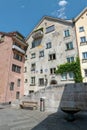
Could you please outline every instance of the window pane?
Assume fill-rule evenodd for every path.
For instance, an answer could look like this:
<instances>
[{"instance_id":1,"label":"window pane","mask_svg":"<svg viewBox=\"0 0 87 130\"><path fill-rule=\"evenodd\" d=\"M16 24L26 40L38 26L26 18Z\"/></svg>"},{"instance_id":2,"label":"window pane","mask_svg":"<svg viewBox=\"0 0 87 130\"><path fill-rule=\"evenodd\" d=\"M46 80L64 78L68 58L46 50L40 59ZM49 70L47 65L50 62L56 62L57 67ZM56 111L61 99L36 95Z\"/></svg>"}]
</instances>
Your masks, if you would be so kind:
<instances>
[{"instance_id":1,"label":"window pane","mask_svg":"<svg viewBox=\"0 0 87 130\"><path fill-rule=\"evenodd\" d=\"M46 33L47 33L51 32L55 30L55 26L53 25L51 26L46 28Z\"/></svg>"},{"instance_id":2,"label":"window pane","mask_svg":"<svg viewBox=\"0 0 87 130\"><path fill-rule=\"evenodd\" d=\"M21 72L21 67L16 65L12 64L12 71L19 73Z\"/></svg>"},{"instance_id":3,"label":"window pane","mask_svg":"<svg viewBox=\"0 0 87 130\"><path fill-rule=\"evenodd\" d=\"M83 52L82 55L83 59L87 59L87 52Z\"/></svg>"},{"instance_id":4,"label":"window pane","mask_svg":"<svg viewBox=\"0 0 87 130\"><path fill-rule=\"evenodd\" d=\"M71 42L67 43L66 44L66 49L68 50L73 49L73 43Z\"/></svg>"},{"instance_id":5,"label":"window pane","mask_svg":"<svg viewBox=\"0 0 87 130\"><path fill-rule=\"evenodd\" d=\"M87 76L87 69L84 70L85 76L86 78Z\"/></svg>"},{"instance_id":6,"label":"window pane","mask_svg":"<svg viewBox=\"0 0 87 130\"><path fill-rule=\"evenodd\" d=\"M31 58L35 58L36 56L35 52L34 54L33 52L31 55Z\"/></svg>"},{"instance_id":7,"label":"window pane","mask_svg":"<svg viewBox=\"0 0 87 130\"><path fill-rule=\"evenodd\" d=\"M55 60L56 58L56 54L55 53L53 54L49 54L49 59L47 60Z\"/></svg>"},{"instance_id":8,"label":"window pane","mask_svg":"<svg viewBox=\"0 0 87 130\"><path fill-rule=\"evenodd\" d=\"M34 48L40 45L41 44L41 40L43 39L37 39L33 41L32 44L32 48Z\"/></svg>"},{"instance_id":9,"label":"window pane","mask_svg":"<svg viewBox=\"0 0 87 130\"><path fill-rule=\"evenodd\" d=\"M74 73L73 72L69 72L69 78L72 79L74 78Z\"/></svg>"},{"instance_id":10,"label":"window pane","mask_svg":"<svg viewBox=\"0 0 87 130\"><path fill-rule=\"evenodd\" d=\"M31 77L31 84L34 85L35 85L35 77Z\"/></svg>"},{"instance_id":11,"label":"window pane","mask_svg":"<svg viewBox=\"0 0 87 130\"><path fill-rule=\"evenodd\" d=\"M68 57L67 60L68 64L69 63L74 61L74 57Z\"/></svg>"},{"instance_id":12,"label":"window pane","mask_svg":"<svg viewBox=\"0 0 87 130\"><path fill-rule=\"evenodd\" d=\"M17 81L17 86L20 87L21 80L19 78Z\"/></svg>"},{"instance_id":13,"label":"window pane","mask_svg":"<svg viewBox=\"0 0 87 130\"><path fill-rule=\"evenodd\" d=\"M84 36L85 37L80 37L81 44L82 43L86 42L86 37Z\"/></svg>"},{"instance_id":14,"label":"window pane","mask_svg":"<svg viewBox=\"0 0 87 130\"><path fill-rule=\"evenodd\" d=\"M44 51L40 51L39 53L39 57L44 57Z\"/></svg>"},{"instance_id":15,"label":"window pane","mask_svg":"<svg viewBox=\"0 0 87 130\"><path fill-rule=\"evenodd\" d=\"M67 79L67 75L68 74L64 73L61 75L62 79L62 80L66 80Z\"/></svg>"},{"instance_id":16,"label":"window pane","mask_svg":"<svg viewBox=\"0 0 87 130\"><path fill-rule=\"evenodd\" d=\"M79 32L83 32L84 31L84 27L79 27Z\"/></svg>"},{"instance_id":17,"label":"window pane","mask_svg":"<svg viewBox=\"0 0 87 130\"><path fill-rule=\"evenodd\" d=\"M64 37L66 37L70 36L69 30L65 30L64 33Z\"/></svg>"},{"instance_id":18,"label":"window pane","mask_svg":"<svg viewBox=\"0 0 87 130\"><path fill-rule=\"evenodd\" d=\"M14 90L14 82L11 82L10 85L10 89L11 91Z\"/></svg>"},{"instance_id":19,"label":"window pane","mask_svg":"<svg viewBox=\"0 0 87 130\"><path fill-rule=\"evenodd\" d=\"M46 49L52 48L51 47L51 42L47 43L46 44Z\"/></svg>"},{"instance_id":20,"label":"window pane","mask_svg":"<svg viewBox=\"0 0 87 130\"><path fill-rule=\"evenodd\" d=\"M44 86L44 78L40 78L39 81L39 86Z\"/></svg>"}]
</instances>

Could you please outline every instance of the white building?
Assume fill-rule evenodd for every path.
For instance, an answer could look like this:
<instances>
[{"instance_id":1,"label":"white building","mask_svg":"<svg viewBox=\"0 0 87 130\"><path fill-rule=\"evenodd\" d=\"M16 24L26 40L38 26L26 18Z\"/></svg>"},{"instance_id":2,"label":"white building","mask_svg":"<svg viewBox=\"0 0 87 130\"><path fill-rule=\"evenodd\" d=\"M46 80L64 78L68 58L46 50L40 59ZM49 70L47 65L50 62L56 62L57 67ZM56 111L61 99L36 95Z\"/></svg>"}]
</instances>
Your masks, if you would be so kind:
<instances>
[{"instance_id":1,"label":"white building","mask_svg":"<svg viewBox=\"0 0 87 130\"><path fill-rule=\"evenodd\" d=\"M72 72L68 73L64 73L63 75L55 75L55 71L58 65L68 62L72 62L76 58L77 54L77 49L75 33L74 25L72 21L68 20L64 20L56 18L54 18L46 16L47 17L43 17L39 23L29 35L27 38L28 48L26 52L25 71L25 84L24 89L25 87L25 93L23 94L27 95L30 93L37 91L40 89L53 85L57 85L65 83L70 83L74 82L73 78L73 74Z\"/></svg>"}]
</instances>

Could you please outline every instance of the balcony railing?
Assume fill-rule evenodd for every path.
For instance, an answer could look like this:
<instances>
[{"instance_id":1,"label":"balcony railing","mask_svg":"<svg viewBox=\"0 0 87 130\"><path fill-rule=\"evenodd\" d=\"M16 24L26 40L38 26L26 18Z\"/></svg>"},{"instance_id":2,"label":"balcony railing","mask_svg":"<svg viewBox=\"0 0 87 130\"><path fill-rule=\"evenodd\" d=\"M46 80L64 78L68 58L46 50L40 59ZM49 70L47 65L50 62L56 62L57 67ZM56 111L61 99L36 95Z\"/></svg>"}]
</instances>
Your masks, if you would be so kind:
<instances>
[{"instance_id":1,"label":"balcony railing","mask_svg":"<svg viewBox=\"0 0 87 130\"><path fill-rule=\"evenodd\" d=\"M21 53L24 54L25 54L25 51L16 45L14 45L13 44L12 49L16 50Z\"/></svg>"},{"instance_id":2,"label":"balcony railing","mask_svg":"<svg viewBox=\"0 0 87 130\"><path fill-rule=\"evenodd\" d=\"M35 32L34 31L32 35L33 39L35 39L43 37L43 31L41 30L39 30Z\"/></svg>"}]
</instances>

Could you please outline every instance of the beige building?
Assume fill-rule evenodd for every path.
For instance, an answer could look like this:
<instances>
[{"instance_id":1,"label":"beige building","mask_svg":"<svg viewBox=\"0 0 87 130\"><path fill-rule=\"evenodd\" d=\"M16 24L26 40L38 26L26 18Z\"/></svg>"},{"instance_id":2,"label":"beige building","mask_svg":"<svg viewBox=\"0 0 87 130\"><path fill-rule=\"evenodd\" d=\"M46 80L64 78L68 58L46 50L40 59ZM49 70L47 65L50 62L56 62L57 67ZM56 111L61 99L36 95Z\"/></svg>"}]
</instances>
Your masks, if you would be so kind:
<instances>
[{"instance_id":1,"label":"beige building","mask_svg":"<svg viewBox=\"0 0 87 130\"><path fill-rule=\"evenodd\" d=\"M65 73L61 75L55 75L55 71L58 65L68 62L70 62L74 61L77 55L77 49L75 33L74 25L72 21L70 20L64 20L56 18L48 17L43 17L39 23L30 34L27 38L28 48L26 52L25 71L25 79L24 86L25 90L24 91L24 95L28 95L28 94L39 90L40 89L51 86L52 85L58 85L66 83L70 83L74 82L73 78L73 74L72 72L68 73Z\"/></svg>"},{"instance_id":2,"label":"beige building","mask_svg":"<svg viewBox=\"0 0 87 130\"><path fill-rule=\"evenodd\" d=\"M81 69L83 80L83 82L87 82L87 8L85 8L74 20L75 24L76 32L78 47L80 60L81 68Z\"/></svg>"}]
</instances>

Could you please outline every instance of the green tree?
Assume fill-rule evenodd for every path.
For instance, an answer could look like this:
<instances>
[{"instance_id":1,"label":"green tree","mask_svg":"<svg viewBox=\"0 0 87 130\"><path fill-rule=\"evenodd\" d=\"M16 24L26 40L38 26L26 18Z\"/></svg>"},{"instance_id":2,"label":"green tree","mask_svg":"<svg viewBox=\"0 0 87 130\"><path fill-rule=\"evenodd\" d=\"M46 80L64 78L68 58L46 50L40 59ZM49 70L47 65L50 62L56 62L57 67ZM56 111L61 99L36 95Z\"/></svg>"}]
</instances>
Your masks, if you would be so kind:
<instances>
[{"instance_id":1,"label":"green tree","mask_svg":"<svg viewBox=\"0 0 87 130\"><path fill-rule=\"evenodd\" d=\"M76 59L76 61L69 63L61 64L61 65L57 67L56 74L62 74L66 72L66 73L71 72L75 73L74 74L74 81L77 83L79 83L83 81L82 75L81 72L80 61L78 56Z\"/></svg>"}]
</instances>

